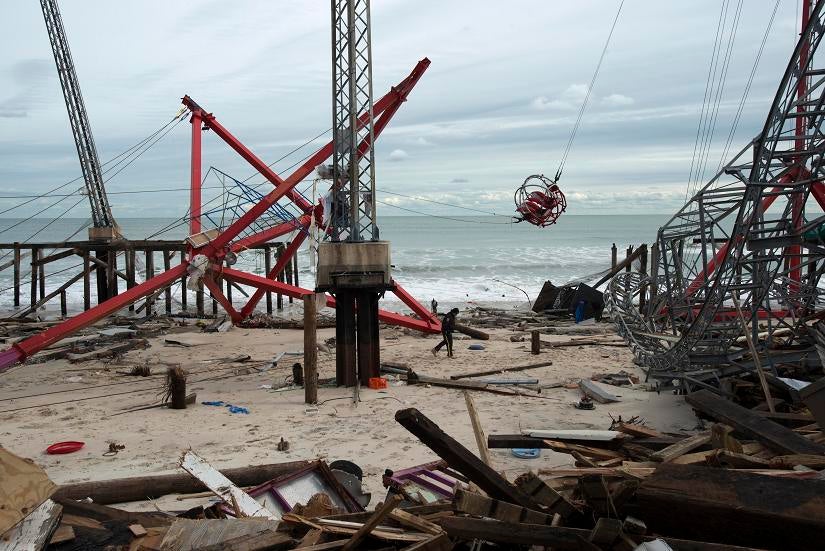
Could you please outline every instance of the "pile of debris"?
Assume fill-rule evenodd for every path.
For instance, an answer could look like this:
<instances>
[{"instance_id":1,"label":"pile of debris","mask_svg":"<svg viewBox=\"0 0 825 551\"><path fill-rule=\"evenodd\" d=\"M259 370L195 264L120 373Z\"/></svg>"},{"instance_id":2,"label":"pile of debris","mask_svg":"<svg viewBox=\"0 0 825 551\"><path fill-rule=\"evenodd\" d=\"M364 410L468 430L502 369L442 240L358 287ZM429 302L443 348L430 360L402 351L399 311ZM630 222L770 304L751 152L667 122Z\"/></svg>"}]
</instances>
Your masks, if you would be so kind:
<instances>
[{"instance_id":1,"label":"pile of debris","mask_svg":"<svg viewBox=\"0 0 825 551\"><path fill-rule=\"evenodd\" d=\"M387 470L381 479L388 492L371 512L364 510L372 497L362 491L360 467L347 461L284 463L219 471L191 450L183 454L179 464L186 473L55 486L39 467L0 448L0 534L10 548L167 550L378 549L434 550L469 549L526 549L533 546L563 550L665 550L738 551L765 549L819 549L825 524L825 436L815 423L791 429L702 390L687 399L701 414L717 420L707 430L688 437L662 434L634 420L615 420L609 430L529 429L518 435L491 435L485 443L476 429L479 457L455 440L417 409L398 410L394 418L439 457L439 461L397 471ZM572 455L576 466L525 472L510 482L491 466L487 445L492 448L544 448ZM180 512L132 512L109 505L156 498L176 492L179 499L212 497L212 501Z\"/></svg>"}]
</instances>

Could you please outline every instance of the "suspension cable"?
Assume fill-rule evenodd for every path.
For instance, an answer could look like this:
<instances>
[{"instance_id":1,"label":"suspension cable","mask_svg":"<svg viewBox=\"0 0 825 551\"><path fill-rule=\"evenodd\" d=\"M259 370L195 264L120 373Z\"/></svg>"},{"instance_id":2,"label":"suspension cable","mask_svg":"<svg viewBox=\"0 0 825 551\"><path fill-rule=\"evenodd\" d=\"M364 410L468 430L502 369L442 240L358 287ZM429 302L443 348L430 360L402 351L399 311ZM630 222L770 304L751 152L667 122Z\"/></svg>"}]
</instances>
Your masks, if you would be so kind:
<instances>
[{"instance_id":1,"label":"suspension cable","mask_svg":"<svg viewBox=\"0 0 825 551\"><path fill-rule=\"evenodd\" d=\"M578 113L576 121L561 158L559 166L556 173L555 182L560 179L565 164L575 138L579 128L586 108L606 54L617 23L625 0L621 0L610 30L589 85L584 99Z\"/></svg>"}]
</instances>

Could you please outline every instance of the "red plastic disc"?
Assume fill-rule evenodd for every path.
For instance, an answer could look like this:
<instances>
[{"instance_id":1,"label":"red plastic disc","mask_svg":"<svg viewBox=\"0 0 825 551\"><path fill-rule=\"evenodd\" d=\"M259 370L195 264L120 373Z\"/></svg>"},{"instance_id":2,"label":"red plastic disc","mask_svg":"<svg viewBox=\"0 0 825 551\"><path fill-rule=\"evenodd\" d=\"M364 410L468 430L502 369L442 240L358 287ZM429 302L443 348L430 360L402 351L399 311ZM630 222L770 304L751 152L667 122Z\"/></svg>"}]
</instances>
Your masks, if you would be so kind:
<instances>
[{"instance_id":1,"label":"red plastic disc","mask_svg":"<svg viewBox=\"0 0 825 551\"><path fill-rule=\"evenodd\" d=\"M66 454L75 452L81 449L85 444L84 442L74 441L67 441L63 442L59 442L51 445L46 449L46 453L51 454Z\"/></svg>"}]
</instances>

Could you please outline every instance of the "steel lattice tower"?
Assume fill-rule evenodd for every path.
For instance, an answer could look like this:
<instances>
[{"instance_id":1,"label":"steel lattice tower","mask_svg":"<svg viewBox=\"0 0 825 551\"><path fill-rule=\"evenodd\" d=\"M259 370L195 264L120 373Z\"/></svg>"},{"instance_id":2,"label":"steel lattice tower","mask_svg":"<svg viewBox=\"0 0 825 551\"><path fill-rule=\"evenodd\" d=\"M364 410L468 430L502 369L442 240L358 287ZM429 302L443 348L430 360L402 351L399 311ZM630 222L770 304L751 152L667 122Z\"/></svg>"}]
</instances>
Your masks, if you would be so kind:
<instances>
[{"instance_id":1,"label":"steel lattice tower","mask_svg":"<svg viewBox=\"0 0 825 551\"><path fill-rule=\"evenodd\" d=\"M97 228L112 228L116 227L104 186L101 168L95 144L61 17L56 0L40 0L41 6L63 93L86 187L90 202L93 226Z\"/></svg>"},{"instance_id":2,"label":"steel lattice tower","mask_svg":"<svg viewBox=\"0 0 825 551\"><path fill-rule=\"evenodd\" d=\"M332 0L332 56L334 153L333 158L333 211L332 215L333 241L353 241L378 240L375 206L374 131L370 22L370 0Z\"/></svg>"}]
</instances>

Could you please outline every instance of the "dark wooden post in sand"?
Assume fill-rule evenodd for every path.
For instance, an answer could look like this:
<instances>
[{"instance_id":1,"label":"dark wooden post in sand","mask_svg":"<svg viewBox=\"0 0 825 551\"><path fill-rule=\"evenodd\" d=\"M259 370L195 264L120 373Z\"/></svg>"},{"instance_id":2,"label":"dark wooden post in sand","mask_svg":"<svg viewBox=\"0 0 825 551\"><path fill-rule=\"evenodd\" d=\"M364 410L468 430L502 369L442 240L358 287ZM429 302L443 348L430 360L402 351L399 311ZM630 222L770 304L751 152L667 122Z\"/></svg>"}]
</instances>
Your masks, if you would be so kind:
<instances>
[{"instance_id":1,"label":"dark wooden post in sand","mask_svg":"<svg viewBox=\"0 0 825 551\"><path fill-rule=\"evenodd\" d=\"M539 354L541 346L540 336L540 332L537 330L531 330L531 353L535 355Z\"/></svg>"},{"instance_id":2,"label":"dark wooden post in sand","mask_svg":"<svg viewBox=\"0 0 825 551\"><path fill-rule=\"evenodd\" d=\"M83 267L84 271L83 280L83 293L84 311L90 309L91 305L91 300L90 296L91 290L91 282L90 278L91 274L90 263L90 253L88 249L84 249L83 254Z\"/></svg>"},{"instance_id":3,"label":"dark wooden post in sand","mask_svg":"<svg viewBox=\"0 0 825 551\"><path fill-rule=\"evenodd\" d=\"M647 266L648 260L647 247L643 247L640 259L640 273L643 277L647 275ZM639 298L639 311L644 313L646 301L646 295L647 285L643 283L640 287Z\"/></svg>"},{"instance_id":4,"label":"dark wooden post in sand","mask_svg":"<svg viewBox=\"0 0 825 551\"><path fill-rule=\"evenodd\" d=\"M13 276L14 294L14 307L20 307L20 280L21 274L20 267L21 257L20 246L18 242L14 242L13 270L14 274Z\"/></svg>"},{"instance_id":5,"label":"dark wooden post in sand","mask_svg":"<svg viewBox=\"0 0 825 551\"><path fill-rule=\"evenodd\" d=\"M317 403L318 378L317 373L317 318L316 311L315 294L308 294L303 296L304 316L304 378L305 402L309 404Z\"/></svg>"},{"instance_id":6,"label":"dark wooden post in sand","mask_svg":"<svg viewBox=\"0 0 825 551\"><path fill-rule=\"evenodd\" d=\"M528 495L512 484L460 443L440 429L436 424L415 408L410 408L397 411L394 418L405 428L417 437L428 447L446 462L453 469L461 473L485 492L492 498L501 500L535 510L540 511L542 507Z\"/></svg>"},{"instance_id":7,"label":"dark wooden post in sand","mask_svg":"<svg viewBox=\"0 0 825 551\"><path fill-rule=\"evenodd\" d=\"M172 290L171 285L166 287L164 291L165 307L165 311L167 315L172 315ZM167 271L171 269L171 255L169 250L163 250L162 255L163 255L164 269Z\"/></svg>"},{"instance_id":8,"label":"dark wooden post in sand","mask_svg":"<svg viewBox=\"0 0 825 551\"><path fill-rule=\"evenodd\" d=\"M265 263L265 273L268 275L271 270L272 266L272 251L270 245L265 245L265 255L264 259ZM271 291L266 291L266 310L267 314L271 315L273 311L272 295Z\"/></svg>"}]
</instances>

